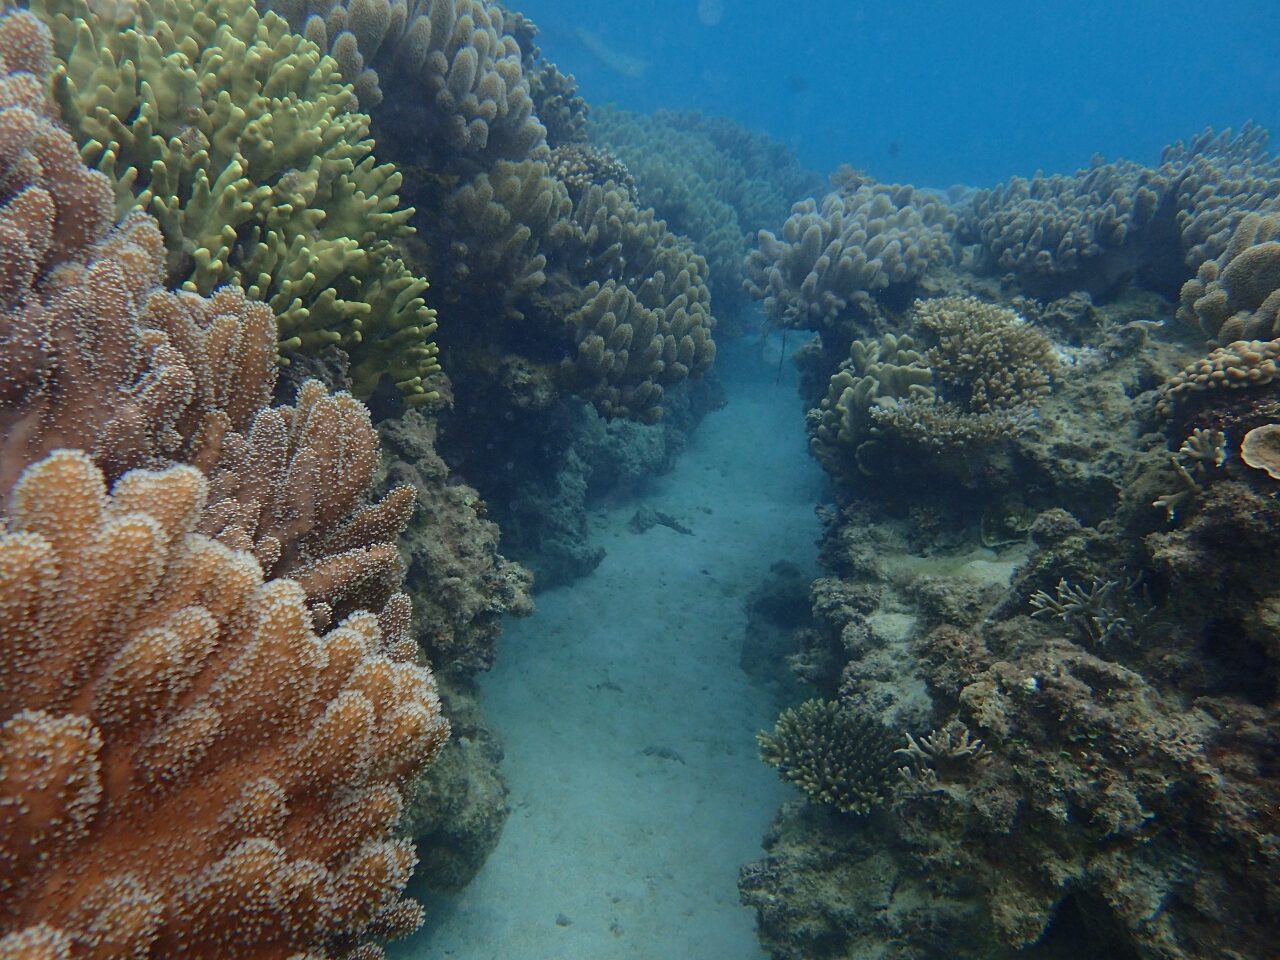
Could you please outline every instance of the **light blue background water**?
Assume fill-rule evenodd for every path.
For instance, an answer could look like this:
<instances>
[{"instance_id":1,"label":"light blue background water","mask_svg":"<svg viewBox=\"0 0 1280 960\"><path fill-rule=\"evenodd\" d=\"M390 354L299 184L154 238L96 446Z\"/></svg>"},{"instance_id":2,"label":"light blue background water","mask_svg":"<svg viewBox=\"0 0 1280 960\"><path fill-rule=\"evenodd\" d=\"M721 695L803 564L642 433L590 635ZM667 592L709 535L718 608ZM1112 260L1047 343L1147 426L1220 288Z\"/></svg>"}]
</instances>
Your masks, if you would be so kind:
<instances>
[{"instance_id":1,"label":"light blue background water","mask_svg":"<svg viewBox=\"0 0 1280 960\"><path fill-rule=\"evenodd\" d=\"M881 0L875 3L803 0L520 0L515 6L540 25L543 51L564 70L574 73L589 103L613 101L629 110L692 109L728 115L790 144L806 164L824 173L847 161L882 180L936 186L964 183L981 187L1016 174L1072 171L1086 165L1094 153L1155 163L1162 145L1210 126L1235 126L1252 117L1280 137L1280 0L1078 0ZM607 67L592 45L649 64L638 77Z\"/></svg>"}]
</instances>

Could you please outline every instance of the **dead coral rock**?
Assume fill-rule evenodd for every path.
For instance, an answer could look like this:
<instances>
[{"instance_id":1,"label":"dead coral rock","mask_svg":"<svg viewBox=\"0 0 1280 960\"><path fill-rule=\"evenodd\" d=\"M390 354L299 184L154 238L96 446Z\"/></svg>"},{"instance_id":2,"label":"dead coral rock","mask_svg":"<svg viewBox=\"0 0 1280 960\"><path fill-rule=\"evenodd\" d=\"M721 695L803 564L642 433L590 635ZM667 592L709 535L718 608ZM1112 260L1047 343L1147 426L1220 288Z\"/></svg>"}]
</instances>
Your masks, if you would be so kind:
<instances>
[{"instance_id":1,"label":"dead coral rock","mask_svg":"<svg viewBox=\"0 0 1280 960\"><path fill-rule=\"evenodd\" d=\"M436 422L411 409L401 419L385 421L379 426L385 445L382 486L406 485L416 490L420 508L400 540L408 557L406 584L416 597L414 634L436 670L467 674L489 668L505 615L526 616L534 611L530 593L532 578L527 570L500 554L498 525L485 518L486 506L476 489L451 480L448 467L435 451Z\"/></svg>"},{"instance_id":2,"label":"dead coral rock","mask_svg":"<svg viewBox=\"0 0 1280 960\"><path fill-rule=\"evenodd\" d=\"M457 891L469 884L497 844L510 811L507 802L508 788L501 771L502 745L483 714L476 689L467 680L459 683L445 679L440 692L452 726L451 738L434 763L411 787L399 833L415 840L422 855L414 876L429 889Z\"/></svg>"}]
</instances>

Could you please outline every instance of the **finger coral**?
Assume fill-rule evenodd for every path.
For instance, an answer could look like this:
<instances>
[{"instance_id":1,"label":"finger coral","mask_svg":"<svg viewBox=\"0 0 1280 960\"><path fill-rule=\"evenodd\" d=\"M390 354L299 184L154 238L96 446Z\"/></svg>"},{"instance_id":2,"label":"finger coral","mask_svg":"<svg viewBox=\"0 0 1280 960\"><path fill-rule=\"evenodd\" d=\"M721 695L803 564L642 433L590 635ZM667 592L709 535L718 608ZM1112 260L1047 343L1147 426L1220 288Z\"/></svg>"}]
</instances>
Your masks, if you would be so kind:
<instances>
[{"instance_id":1,"label":"finger coral","mask_svg":"<svg viewBox=\"0 0 1280 960\"><path fill-rule=\"evenodd\" d=\"M0 682L0 953L70 956L83 945L118 956L284 957L299 952L342 953L367 936L389 935L417 924L418 908L399 897L415 860L411 845L390 839L407 777L436 753L448 733L430 673L408 661L392 622L359 612L322 637L313 633L302 587L290 580L265 581L253 559L193 532L206 496L206 480L191 466L127 473L109 493L101 473L82 452L58 451L28 468L13 490L0 552L4 669Z\"/></svg>"},{"instance_id":2,"label":"finger coral","mask_svg":"<svg viewBox=\"0 0 1280 960\"><path fill-rule=\"evenodd\" d=\"M262 0L260 6L277 12L339 63L344 81L354 84L362 106L369 110L383 103L382 86L392 81L416 92L387 106L398 114L396 126L437 152L443 149L475 157L520 160L545 142L546 132L534 114L529 82L522 67L523 53L517 40L507 29L504 9L485 0Z\"/></svg>"},{"instance_id":3,"label":"finger coral","mask_svg":"<svg viewBox=\"0 0 1280 960\"><path fill-rule=\"evenodd\" d=\"M998 270L1016 273L1031 289L1044 294L1057 294L1078 288L1103 293L1134 273L1138 256L1134 249L1144 231L1153 224L1162 199L1168 194L1168 181L1156 172L1132 162L1103 163L1099 160L1092 168L1070 175L1037 175L1031 180L1017 177L990 190L977 191L964 213L964 236L976 239Z\"/></svg>"},{"instance_id":4,"label":"finger coral","mask_svg":"<svg viewBox=\"0 0 1280 960\"><path fill-rule=\"evenodd\" d=\"M951 262L950 234L956 219L942 199L909 186L878 184L850 171L842 176L839 189L826 195L820 204L811 199L796 204L779 237L763 229L747 261L747 290L763 303L764 314L777 325L819 330L867 312L874 296L890 289L909 290L932 264Z\"/></svg>"},{"instance_id":5,"label":"finger coral","mask_svg":"<svg viewBox=\"0 0 1280 960\"><path fill-rule=\"evenodd\" d=\"M1223 345L1238 340L1265 339L1280 336L1280 215L1247 214L1240 221L1223 252L1216 260L1204 261L1194 278L1183 284L1177 317L1184 322L1198 324L1207 337Z\"/></svg>"},{"instance_id":6,"label":"finger coral","mask_svg":"<svg viewBox=\"0 0 1280 960\"><path fill-rule=\"evenodd\" d=\"M337 65L275 15L259 16L249 0L142 0L123 24L99 14L86 0L38 0L31 8L52 30L55 56L52 86L61 114L88 161L114 178L119 208L142 207L158 219L167 245L167 280L201 294L233 281L276 312L284 350L316 351L334 342L352 354L353 390L366 397L385 374L413 401L429 400L428 378L436 372L435 319L421 297L427 282L409 273L393 245L412 232L406 223L414 211L398 206L399 173L373 159L368 116L353 111L351 89L340 82Z\"/></svg>"}]
</instances>

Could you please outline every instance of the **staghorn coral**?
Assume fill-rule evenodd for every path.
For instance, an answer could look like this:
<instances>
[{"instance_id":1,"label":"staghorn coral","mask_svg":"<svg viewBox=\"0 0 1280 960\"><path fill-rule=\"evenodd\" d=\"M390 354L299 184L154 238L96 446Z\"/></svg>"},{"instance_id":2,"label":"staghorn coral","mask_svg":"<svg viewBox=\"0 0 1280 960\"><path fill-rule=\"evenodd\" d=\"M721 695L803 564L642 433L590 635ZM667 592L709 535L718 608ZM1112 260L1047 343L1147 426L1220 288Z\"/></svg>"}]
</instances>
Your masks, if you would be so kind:
<instances>
[{"instance_id":1,"label":"staghorn coral","mask_svg":"<svg viewBox=\"0 0 1280 960\"><path fill-rule=\"evenodd\" d=\"M940 729L921 736L918 740L909 733L904 734L908 745L894 751L905 760L905 765L898 768L900 779L911 789L930 789L964 774L974 763L985 759L985 746L982 740L973 738L969 729L961 722L955 721Z\"/></svg>"},{"instance_id":2,"label":"staghorn coral","mask_svg":"<svg viewBox=\"0 0 1280 960\"><path fill-rule=\"evenodd\" d=\"M1171 523L1182 506L1203 492L1202 484L1224 465L1227 457L1225 435L1221 430L1200 428L1195 428L1180 446L1176 454L1170 458L1170 463L1182 486L1176 493L1161 495L1153 501L1152 506L1166 511L1167 518Z\"/></svg>"},{"instance_id":3,"label":"staghorn coral","mask_svg":"<svg viewBox=\"0 0 1280 960\"><path fill-rule=\"evenodd\" d=\"M844 813L865 814L887 800L895 755L890 732L873 719L834 701L810 700L782 713L772 734L762 732L757 736L763 761L778 768L780 778L796 784L812 798L832 806Z\"/></svg>"},{"instance_id":4,"label":"staghorn coral","mask_svg":"<svg viewBox=\"0 0 1280 960\"><path fill-rule=\"evenodd\" d=\"M1183 284L1177 318L1184 323L1197 324L1211 340L1223 345L1236 341L1280 337L1280 215L1264 216L1249 214L1242 217L1220 257L1202 263L1196 277Z\"/></svg>"},{"instance_id":5,"label":"staghorn coral","mask_svg":"<svg viewBox=\"0 0 1280 960\"><path fill-rule=\"evenodd\" d=\"M285 579L265 582L253 559L193 532L207 493L203 476L191 466L128 473L108 492L102 474L82 452L58 451L28 468L12 492L0 548L6 669L0 679L0 794L6 814L0 845L0 951L69 956L74 943L134 956L286 957L299 951L342 953L366 937L394 935L417 926L420 910L399 897L415 861L411 845L390 839L408 778L438 751L448 732L429 671L406 661L404 596L380 619L362 611L321 637L313 633L301 586Z\"/></svg>"},{"instance_id":6,"label":"staghorn coral","mask_svg":"<svg viewBox=\"0 0 1280 960\"><path fill-rule=\"evenodd\" d=\"M546 131L537 119L519 41L507 30L507 14L499 4L478 0L261 0L260 7L275 11L339 63L344 81L352 83L364 109L372 109L383 103L382 85L399 86L414 93L385 103L379 116L392 121L395 136L411 137L434 155L432 166L441 166L446 152L476 158L522 160L545 144Z\"/></svg>"},{"instance_id":7,"label":"staghorn coral","mask_svg":"<svg viewBox=\"0 0 1280 960\"><path fill-rule=\"evenodd\" d=\"M951 262L950 232L956 221L946 204L935 196L908 186L879 184L849 172L842 181L842 188L826 195L819 206L812 198L795 205L779 236L760 230L757 247L747 259L747 290L762 302L766 317L779 326L822 329L869 312L874 298L889 290L909 290L931 265Z\"/></svg>"},{"instance_id":8,"label":"staghorn coral","mask_svg":"<svg viewBox=\"0 0 1280 960\"><path fill-rule=\"evenodd\" d=\"M969 297L946 297L915 302L915 316L920 325L932 333L938 342L927 353L927 362L943 395L954 400L973 413L986 413L1033 404L1049 393L1057 362L1052 343L1038 330L1010 310Z\"/></svg>"},{"instance_id":9,"label":"staghorn coral","mask_svg":"<svg viewBox=\"0 0 1280 960\"><path fill-rule=\"evenodd\" d=\"M434 316L421 299L427 282L409 273L393 244L411 232L406 223L414 211L398 207L399 173L372 158L367 116L352 111L351 90L339 81L336 65L275 15L258 16L249 0L142 0L123 23L103 18L84 0L39 0L31 8L52 29L56 58L52 87L63 117L87 160L114 178L121 209L139 205L159 220L169 252L168 279L200 294L232 281L269 305L279 318L283 348L316 352L335 342L352 354L353 389L368 397L380 377L387 374L414 403L432 399L429 378L437 372Z\"/></svg>"}]
</instances>

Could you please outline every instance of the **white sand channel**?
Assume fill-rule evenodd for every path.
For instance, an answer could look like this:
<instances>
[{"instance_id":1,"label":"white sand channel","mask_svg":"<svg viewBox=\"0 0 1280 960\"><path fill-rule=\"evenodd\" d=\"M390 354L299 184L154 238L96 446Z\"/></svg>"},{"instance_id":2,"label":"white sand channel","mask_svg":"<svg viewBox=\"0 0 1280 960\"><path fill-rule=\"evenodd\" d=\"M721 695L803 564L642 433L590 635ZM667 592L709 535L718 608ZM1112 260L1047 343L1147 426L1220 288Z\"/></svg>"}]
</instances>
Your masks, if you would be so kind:
<instances>
[{"instance_id":1,"label":"white sand channel","mask_svg":"<svg viewBox=\"0 0 1280 960\"><path fill-rule=\"evenodd\" d=\"M499 845L475 881L458 896L432 898L424 931L393 949L393 956L469 960L758 960L765 956L755 940L752 913L739 905L736 884L739 866L759 856L761 836L787 790L758 759L754 733L773 722L775 707L739 666L748 595L781 559L811 571L820 530L813 506L823 498L822 473L807 454L802 411L789 361L777 383L777 353L752 344L721 364L729 405L705 419L675 470L644 496L596 514L593 533L609 553L591 577L541 595L533 618L510 623L494 669L483 681L487 714L504 742L512 812ZM687 536L661 525L637 535L626 524L641 505L666 512L691 529Z\"/></svg>"}]
</instances>

